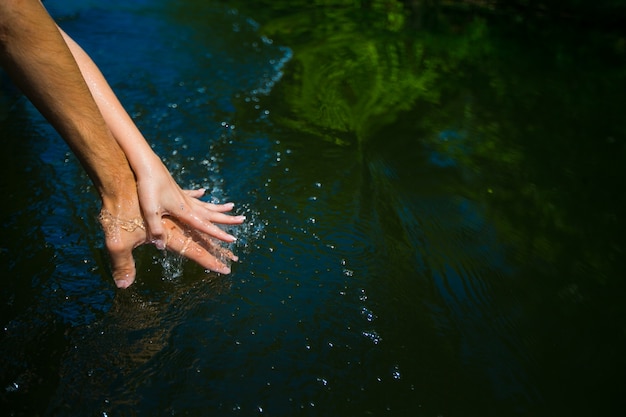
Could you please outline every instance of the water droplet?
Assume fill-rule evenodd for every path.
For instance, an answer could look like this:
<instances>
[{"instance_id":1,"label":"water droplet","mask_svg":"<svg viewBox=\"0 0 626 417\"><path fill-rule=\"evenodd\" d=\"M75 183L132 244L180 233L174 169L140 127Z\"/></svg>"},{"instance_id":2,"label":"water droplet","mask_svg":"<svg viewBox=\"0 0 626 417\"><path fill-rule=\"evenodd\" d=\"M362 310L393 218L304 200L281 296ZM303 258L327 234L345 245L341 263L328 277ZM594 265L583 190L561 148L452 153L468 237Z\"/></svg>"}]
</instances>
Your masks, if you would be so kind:
<instances>
[{"instance_id":1,"label":"water droplet","mask_svg":"<svg viewBox=\"0 0 626 417\"><path fill-rule=\"evenodd\" d=\"M377 345L378 344L382 341L382 337L374 330L370 330L372 331L363 331L362 334L365 337L371 340L372 342L373 343Z\"/></svg>"},{"instance_id":2,"label":"water droplet","mask_svg":"<svg viewBox=\"0 0 626 417\"><path fill-rule=\"evenodd\" d=\"M7 386L5 390L8 392L17 392L19 389L19 385L17 382L13 382L11 385Z\"/></svg>"},{"instance_id":3,"label":"water droplet","mask_svg":"<svg viewBox=\"0 0 626 417\"><path fill-rule=\"evenodd\" d=\"M394 365L393 369L392 370L392 375L393 379L397 380L401 379L401 374L398 365Z\"/></svg>"},{"instance_id":4,"label":"water droplet","mask_svg":"<svg viewBox=\"0 0 626 417\"><path fill-rule=\"evenodd\" d=\"M370 310L365 307L364 306L361 310L361 314L365 317L367 321L372 322L376 317L374 313Z\"/></svg>"}]
</instances>

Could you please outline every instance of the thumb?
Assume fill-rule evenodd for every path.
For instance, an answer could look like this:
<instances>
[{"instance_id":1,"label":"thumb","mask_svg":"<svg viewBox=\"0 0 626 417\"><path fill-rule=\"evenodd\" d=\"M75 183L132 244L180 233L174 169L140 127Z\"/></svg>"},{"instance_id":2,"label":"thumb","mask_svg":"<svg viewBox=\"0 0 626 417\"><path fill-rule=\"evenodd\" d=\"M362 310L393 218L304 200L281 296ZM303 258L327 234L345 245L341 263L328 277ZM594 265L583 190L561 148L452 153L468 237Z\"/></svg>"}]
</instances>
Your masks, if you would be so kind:
<instances>
[{"instance_id":1,"label":"thumb","mask_svg":"<svg viewBox=\"0 0 626 417\"><path fill-rule=\"evenodd\" d=\"M164 250L166 246L166 237L164 228L161 217L158 210L153 210L149 213L144 213L144 218L148 229L147 233L149 241L155 245L159 250Z\"/></svg>"}]
</instances>

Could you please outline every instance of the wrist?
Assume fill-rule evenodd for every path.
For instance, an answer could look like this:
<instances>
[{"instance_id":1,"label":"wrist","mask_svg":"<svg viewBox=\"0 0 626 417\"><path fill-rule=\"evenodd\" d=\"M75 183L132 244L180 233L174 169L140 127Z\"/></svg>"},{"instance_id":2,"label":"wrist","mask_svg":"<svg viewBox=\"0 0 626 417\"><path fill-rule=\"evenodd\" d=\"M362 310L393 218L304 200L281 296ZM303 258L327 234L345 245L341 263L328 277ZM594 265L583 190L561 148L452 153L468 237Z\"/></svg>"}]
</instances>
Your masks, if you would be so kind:
<instances>
[{"instance_id":1,"label":"wrist","mask_svg":"<svg viewBox=\"0 0 626 417\"><path fill-rule=\"evenodd\" d=\"M139 209L139 205L138 201L136 183L131 171L128 168L128 173L123 174L119 172L113 175L108 176L105 181L100 182L97 187L102 203L102 208L114 216L124 218L129 216L125 215L132 212L133 216Z\"/></svg>"},{"instance_id":2,"label":"wrist","mask_svg":"<svg viewBox=\"0 0 626 417\"><path fill-rule=\"evenodd\" d=\"M150 180L156 177L160 177L165 170L169 175L169 171L158 155L152 153L147 155L143 155L139 158L129 160L132 170L135 176L135 180L138 182L142 180Z\"/></svg>"}]
</instances>

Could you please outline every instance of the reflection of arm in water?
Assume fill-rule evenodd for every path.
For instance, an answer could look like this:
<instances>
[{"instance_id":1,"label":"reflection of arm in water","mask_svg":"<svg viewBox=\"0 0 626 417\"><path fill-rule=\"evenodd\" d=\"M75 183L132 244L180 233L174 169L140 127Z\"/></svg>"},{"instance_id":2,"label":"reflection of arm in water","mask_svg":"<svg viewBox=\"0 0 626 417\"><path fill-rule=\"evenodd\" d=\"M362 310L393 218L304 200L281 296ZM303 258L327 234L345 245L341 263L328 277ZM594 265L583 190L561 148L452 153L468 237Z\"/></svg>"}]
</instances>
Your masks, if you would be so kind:
<instances>
[{"instance_id":1,"label":"reflection of arm in water","mask_svg":"<svg viewBox=\"0 0 626 417\"><path fill-rule=\"evenodd\" d=\"M124 151L145 152L140 145L132 146L132 140L120 147L114 135L121 133L120 126L108 126L117 113L108 113L104 120L72 54L55 24L38 0L1 0L0 5L0 63L23 91L62 136L80 161L97 189L102 200L101 222L104 228L107 248L111 256L113 276L118 287L125 288L134 282L136 272L132 252L133 248L147 242L149 238L143 220L149 207L151 216L149 226L161 230L161 246L183 254L205 267L219 272L228 273L227 259L237 259L230 251L216 249L203 233L210 227L218 228L210 222L240 223L243 218L228 216L221 212L231 209L229 205L213 206L193 198L201 195L202 191L182 192L164 167L160 168L156 162L146 160L153 157L152 150L147 156L140 175L130 168L142 168L141 155L125 155ZM180 212L171 210L172 201L191 214L174 219L164 215L178 216ZM234 240L228 234L210 229L212 235L227 241ZM200 207L209 214L197 215ZM186 228L181 221L195 229ZM105 100L104 107L111 103Z\"/></svg>"}]
</instances>

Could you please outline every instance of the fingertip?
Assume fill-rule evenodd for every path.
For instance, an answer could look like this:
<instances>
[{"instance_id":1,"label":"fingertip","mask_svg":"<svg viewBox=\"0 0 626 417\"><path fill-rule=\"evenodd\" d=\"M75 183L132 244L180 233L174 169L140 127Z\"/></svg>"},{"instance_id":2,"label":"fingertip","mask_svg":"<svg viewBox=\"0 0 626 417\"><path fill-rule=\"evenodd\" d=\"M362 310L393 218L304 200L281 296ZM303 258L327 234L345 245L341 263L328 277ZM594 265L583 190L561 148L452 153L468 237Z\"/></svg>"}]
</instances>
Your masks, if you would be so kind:
<instances>
[{"instance_id":1,"label":"fingertip","mask_svg":"<svg viewBox=\"0 0 626 417\"><path fill-rule=\"evenodd\" d=\"M206 191L206 189L204 188L198 188L200 189L190 190L185 190L185 193L190 197L196 198L200 198L205 195Z\"/></svg>"},{"instance_id":2,"label":"fingertip","mask_svg":"<svg viewBox=\"0 0 626 417\"><path fill-rule=\"evenodd\" d=\"M166 248L166 242L160 239L154 239L150 242L152 242L158 250L165 250Z\"/></svg>"},{"instance_id":3,"label":"fingertip","mask_svg":"<svg viewBox=\"0 0 626 417\"><path fill-rule=\"evenodd\" d=\"M226 203L222 204L208 203L207 201L206 206L207 208L213 211L223 213L231 211L235 206L235 204L231 202Z\"/></svg>"},{"instance_id":4,"label":"fingertip","mask_svg":"<svg viewBox=\"0 0 626 417\"><path fill-rule=\"evenodd\" d=\"M125 289L129 287L135 281L124 280L126 279L121 279L119 280L115 280L115 283L118 289Z\"/></svg>"},{"instance_id":5,"label":"fingertip","mask_svg":"<svg viewBox=\"0 0 626 417\"><path fill-rule=\"evenodd\" d=\"M113 273L114 282L117 288L122 289L126 289L134 283L135 279L135 271L131 271L121 272L118 271Z\"/></svg>"},{"instance_id":6,"label":"fingertip","mask_svg":"<svg viewBox=\"0 0 626 417\"><path fill-rule=\"evenodd\" d=\"M150 242L154 244L159 250L165 249L165 233L164 226L161 219L156 218L155 221L150 221L148 225L149 229L149 233L148 234Z\"/></svg>"},{"instance_id":7,"label":"fingertip","mask_svg":"<svg viewBox=\"0 0 626 417\"><path fill-rule=\"evenodd\" d=\"M216 268L216 272L226 275L231 273L231 268L227 266L224 266L220 268Z\"/></svg>"},{"instance_id":8,"label":"fingertip","mask_svg":"<svg viewBox=\"0 0 626 417\"><path fill-rule=\"evenodd\" d=\"M135 281L136 273L135 263L132 253L132 247L118 237L117 239L107 238L106 245L110 256L112 272L112 276L116 286L123 289L129 287Z\"/></svg>"}]
</instances>

